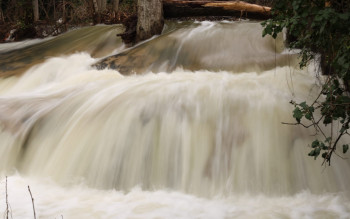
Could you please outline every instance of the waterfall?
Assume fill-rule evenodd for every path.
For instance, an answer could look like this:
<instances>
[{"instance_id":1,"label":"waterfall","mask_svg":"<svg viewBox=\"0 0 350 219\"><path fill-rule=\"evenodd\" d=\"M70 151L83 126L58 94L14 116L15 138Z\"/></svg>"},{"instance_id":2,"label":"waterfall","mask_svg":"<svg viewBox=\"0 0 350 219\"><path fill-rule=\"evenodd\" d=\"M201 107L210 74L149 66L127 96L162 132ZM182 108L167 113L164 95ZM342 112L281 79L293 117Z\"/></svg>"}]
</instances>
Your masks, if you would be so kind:
<instances>
[{"instance_id":1,"label":"waterfall","mask_svg":"<svg viewBox=\"0 0 350 219\"><path fill-rule=\"evenodd\" d=\"M8 176L9 196L14 218L31 217L31 203L25 188L30 183L40 218L53 218L62 215L66 218L313 218L350 218L350 208L348 183L350 179L350 164L348 160L334 156L332 166L323 168L321 159L316 160L306 155L310 150L309 145L316 137L313 130L291 125L283 125L282 122L294 122L290 100L300 101L305 100L312 101L319 91L320 78L315 77L316 66L312 63L305 69L298 69L298 57L295 52L284 49L282 35L277 39L261 37L262 28L258 22L197 22L169 24L163 35L121 52L110 49L99 54L118 54L102 59L97 54L102 41L90 44L97 35L102 39L110 38L112 29L107 26L88 28L91 38L86 39L72 31L60 37L66 39L58 44L56 37L23 48L0 51L0 56L8 59L9 66L22 65L16 76L0 78L0 173L2 177L1 194L5 193L4 177ZM56 51L54 57L34 56L31 64L23 66L20 58L24 51L51 50ZM118 63L120 72L110 69L96 70L94 63ZM81 49L62 52L62 47L79 43ZM0 199L0 210L5 211L3 195ZM7 75L6 68L1 68L1 74ZM119 41L112 46L123 48Z\"/></svg>"}]
</instances>

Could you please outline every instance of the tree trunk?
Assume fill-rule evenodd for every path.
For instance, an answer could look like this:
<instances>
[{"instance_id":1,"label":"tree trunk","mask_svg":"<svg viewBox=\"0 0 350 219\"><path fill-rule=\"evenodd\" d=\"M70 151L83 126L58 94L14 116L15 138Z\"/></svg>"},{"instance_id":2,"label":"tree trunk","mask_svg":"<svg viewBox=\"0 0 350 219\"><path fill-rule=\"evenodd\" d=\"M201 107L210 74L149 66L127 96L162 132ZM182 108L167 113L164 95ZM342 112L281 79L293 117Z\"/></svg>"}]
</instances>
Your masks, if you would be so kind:
<instances>
[{"instance_id":1,"label":"tree trunk","mask_svg":"<svg viewBox=\"0 0 350 219\"><path fill-rule=\"evenodd\" d=\"M2 9L0 7L0 24L4 23L4 17Z\"/></svg>"},{"instance_id":2,"label":"tree trunk","mask_svg":"<svg viewBox=\"0 0 350 219\"><path fill-rule=\"evenodd\" d=\"M149 38L153 36L153 35L157 35L160 34L163 28L164 23L163 14L163 9L162 0L138 0L138 17L136 31L136 42L138 42Z\"/></svg>"},{"instance_id":3,"label":"tree trunk","mask_svg":"<svg viewBox=\"0 0 350 219\"><path fill-rule=\"evenodd\" d=\"M94 25L95 24L99 24L101 22L100 9L99 5L100 1L96 0L92 0L94 9L93 18Z\"/></svg>"},{"instance_id":4,"label":"tree trunk","mask_svg":"<svg viewBox=\"0 0 350 219\"><path fill-rule=\"evenodd\" d=\"M54 9L53 13L53 17L56 22L56 13L57 15L56 8L56 2L57 1L53 0L53 11Z\"/></svg>"},{"instance_id":5,"label":"tree trunk","mask_svg":"<svg viewBox=\"0 0 350 219\"><path fill-rule=\"evenodd\" d=\"M269 17L271 8L239 1L210 1L206 0L202 1L192 1L184 0L186 1L170 0L163 0L164 8L164 13L165 17L175 17L198 16L229 16L244 17L256 19L265 19Z\"/></svg>"},{"instance_id":6,"label":"tree trunk","mask_svg":"<svg viewBox=\"0 0 350 219\"><path fill-rule=\"evenodd\" d=\"M5 22L4 21L4 19L5 21L3 12L2 7L2 0L0 0L0 24Z\"/></svg>"},{"instance_id":7,"label":"tree trunk","mask_svg":"<svg viewBox=\"0 0 350 219\"><path fill-rule=\"evenodd\" d=\"M62 0L62 19L64 24L66 21L66 9L65 4L66 4L65 0Z\"/></svg>"},{"instance_id":8,"label":"tree trunk","mask_svg":"<svg viewBox=\"0 0 350 219\"><path fill-rule=\"evenodd\" d=\"M101 11L102 1L103 0L95 0L97 3L97 10L98 8L97 12L100 12Z\"/></svg>"},{"instance_id":9,"label":"tree trunk","mask_svg":"<svg viewBox=\"0 0 350 219\"><path fill-rule=\"evenodd\" d=\"M49 20L49 14L48 12L49 8L47 11L44 4L42 0L40 0L40 6L42 10L43 12L44 10L46 20Z\"/></svg>"},{"instance_id":10,"label":"tree trunk","mask_svg":"<svg viewBox=\"0 0 350 219\"><path fill-rule=\"evenodd\" d=\"M38 0L32 0L33 10L33 14L34 22L37 22L39 19L39 9Z\"/></svg>"},{"instance_id":11,"label":"tree trunk","mask_svg":"<svg viewBox=\"0 0 350 219\"><path fill-rule=\"evenodd\" d=\"M100 11L101 12L105 11L107 8L107 0L101 0L101 4Z\"/></svg>"},{"instance_id":12,"label":"tree trunk","mask_svg":"<svg viewBox=\"0 0 350 219\"><path fill-rule=\"evenodd\" d=\"M112 11L113 9L113 17L115 17L118 11L119 5L119 0L113 0Z\"/></svg>"},{"instance_id":13,"label":"tree trunk","mask_svg":"<svg viewBox=\"0 0 350 219\"><path fill-rule=\"evenodd\" d=\"M94 8L94 11L96 14L99 10L98 4L97 0L92 0Z\"/></svg>"}]
</instances>

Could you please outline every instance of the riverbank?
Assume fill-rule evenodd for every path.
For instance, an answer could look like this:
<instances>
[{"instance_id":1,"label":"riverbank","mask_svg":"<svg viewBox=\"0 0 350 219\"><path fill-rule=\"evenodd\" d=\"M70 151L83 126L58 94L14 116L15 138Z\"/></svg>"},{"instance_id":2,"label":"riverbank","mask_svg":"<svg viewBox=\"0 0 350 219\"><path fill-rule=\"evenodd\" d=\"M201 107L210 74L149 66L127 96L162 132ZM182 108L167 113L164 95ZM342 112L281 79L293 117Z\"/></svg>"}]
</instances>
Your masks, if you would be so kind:
<instances>
[{"instance_id":1,"label":"riverbank","mask_svg":"<svg viewBox=\"0 0 350 219\"><path fill-rule=\"evenodd\" d=\"M0 43L15 42L16 42L28 39L43 38L50 36L55 36L62 33L67 31L68 29L73 27L77 25L68 25L58 22L54 24L51 24L47 22L43 22L38 24L30 25L26 25L15 23L9 23L1 25L0 26Z\"/></svg>"},{"instance_id":2,"label":"riverbank","mask_svg":"<svg viewBox=\"0 0 350 219\"><path fill-rule=\"evenodd\" d=\"M68 20L64 21L61 17L57 20L41 20L34 23L21 21L13 22L6 22L0 23L0 43L16 42L25 40L30 39L39 39L45 38L51 36L56 36L65 32L72 29L100 24L111 25L124 23L122 22L129 17L134 14L134 11L122 5L121 9L126 9L114 15L109 12L101 13L98 21L92 18L86 16L80 19L76 20Z\"/></svg>"},{"instance_id":3,"label":"riverbank","mask_svg":"<svg viewBox=\"0 0 350 219\"><path fill-rule=\"evenodd\" d=\"M95 24L91 22L75 23L63 23L61 18L57 22L44 21L39 21L34 24L26 25L19 23L13 23L0 24L0 43L16 42L28 39L36 39L45 38L51 36L56 36L65 32L72 29L88 26L92 26ZM107 20L101 24L105 24L109 25L121 23L121 18Z\"/></svg>"}]
</instances>

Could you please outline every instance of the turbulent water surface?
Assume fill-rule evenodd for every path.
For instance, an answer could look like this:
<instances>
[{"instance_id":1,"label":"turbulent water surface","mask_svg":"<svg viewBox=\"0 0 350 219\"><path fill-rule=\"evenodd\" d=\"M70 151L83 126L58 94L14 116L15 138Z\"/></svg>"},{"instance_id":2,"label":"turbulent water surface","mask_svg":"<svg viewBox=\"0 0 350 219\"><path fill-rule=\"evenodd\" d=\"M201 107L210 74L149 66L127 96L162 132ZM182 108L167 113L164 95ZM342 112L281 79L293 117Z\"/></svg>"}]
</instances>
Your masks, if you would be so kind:
<instances>
[{"instance_id":1,"label":"turbulent water surface","mask_svg":"<svg viewBox=\"0 0 350 219\"><path fill-rule=\"evenodd\" d=\"M6 212L6 193L13 218L33 218L32 202L27 188L29 184L35 201L35 208L38 218L297 218L350 218L349 188L350 174L349 161L335 156L331 167L321 168L321 160L315 161L307 156L309 143L315 138L313 131L296 126L281 125L281 122L293 122L289 100L312 100L319 90L319 78L315 78L315 66L301 70L297 67L297 55L283 49L283 39L261 38L261 24L249 22L203 22L197 23L171 24L165 34L125 51L120 41L114 35L122 28L101 26L72 31L56 38L29 42L25 44L0 45L1 70L0 89L0 212ZM111 69L97 70L93 65L106 61L117 64L121 73ZM116 53L119 55L103 59L99 58Z\"/></svg>"}]
</instances>

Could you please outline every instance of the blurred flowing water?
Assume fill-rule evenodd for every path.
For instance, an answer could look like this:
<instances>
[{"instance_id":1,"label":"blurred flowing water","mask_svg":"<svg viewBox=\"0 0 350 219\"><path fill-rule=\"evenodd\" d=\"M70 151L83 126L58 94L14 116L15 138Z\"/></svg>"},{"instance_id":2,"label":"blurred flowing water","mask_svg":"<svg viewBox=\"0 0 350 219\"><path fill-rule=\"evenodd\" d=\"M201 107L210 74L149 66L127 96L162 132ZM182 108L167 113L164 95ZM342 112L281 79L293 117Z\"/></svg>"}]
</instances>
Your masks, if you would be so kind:
<instances>
[{"instance_id":1,"label":"blurred flowing water","mask_svg":"<svg viewBox=\"0 0 350 219\"><path fill-rule=\"evenodd\" d=\"M321 168L321 158L315 161L306 155L310 149L307 145L315 138L313 131L296 126L281 125L281 122L293 122L291 100L313 100L319 89L319 78L315 77L316 67L311 64L307 69L299 70L297 54L284 49L282 35L275 39L261 37L262 28L258 22L196 22L192 23L167 23L164 34L127 50L114 35L122 30L120 26L101 26L79 29L54 38L0 46L1 70L0 89L0 172L2 179L0 186L0 211L4 213L6 206L5 176L8 176L8 194L13 218L33 218L32 205L27 188L29 184L35 200L36 212L39 218L115 218L350 218L349 188L350 168L348 160L334 157L331 167ZM98 71L95 66L117 68L120 72L107 68Z\"/></svg>"},{"instance_id":2,"label":"blurred flowing water","mask_svg":"<svg viewBox=\"0 0 350 219\"><path fill-rule=\"evenodd\" d=\"M43 62L50 57L55 57L80 52L87 52L93 57L97 58L105 56L122 46L121 39L116 37L116 33L121 33L124 28L120 25L116 25L108 26L103 25L99 26L87 27L69 31L65 34L40 40L40 39L11 43L0 45L0 58L1 62L0 69L0 76L6 77L23 73L30 67Z\"/></svg>"}]
</instances>

